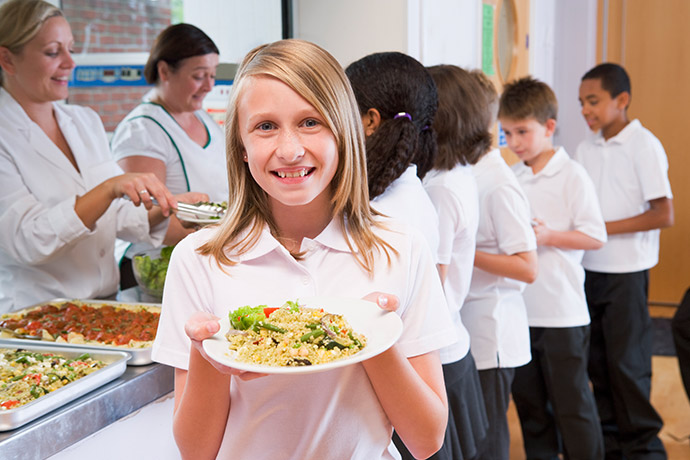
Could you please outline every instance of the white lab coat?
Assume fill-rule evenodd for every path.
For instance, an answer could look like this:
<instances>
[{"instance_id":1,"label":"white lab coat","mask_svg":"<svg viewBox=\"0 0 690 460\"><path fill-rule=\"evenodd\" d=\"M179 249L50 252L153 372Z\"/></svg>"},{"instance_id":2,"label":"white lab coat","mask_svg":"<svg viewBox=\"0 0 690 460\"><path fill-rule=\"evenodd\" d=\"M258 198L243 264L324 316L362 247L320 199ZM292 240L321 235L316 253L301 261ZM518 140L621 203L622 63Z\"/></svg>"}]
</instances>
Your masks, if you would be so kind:
<instances>
[{"instance_id":1,"label":"white lab coat","mask_svg":"<svg viewBox=\"0 0 690 460\"><path fill-rule=\"evenodd\" d=\"M97 222L93 232L84 226L74 209L76 197L84 194L105 180L123 173L110 155L107 137L101 121L94 111L87 108L54 103L54 109L60 129L71 148L80 171L76 170L65 156L5 89L0 89L0 313L20 308L57 297L80 298L96 298L114 294L117 290L119 273L113 253L115 237L136 241L145 241L160 245L165 229L150 236L146 210L122 199L115 200Z\"/></svg>"}]
</instances>

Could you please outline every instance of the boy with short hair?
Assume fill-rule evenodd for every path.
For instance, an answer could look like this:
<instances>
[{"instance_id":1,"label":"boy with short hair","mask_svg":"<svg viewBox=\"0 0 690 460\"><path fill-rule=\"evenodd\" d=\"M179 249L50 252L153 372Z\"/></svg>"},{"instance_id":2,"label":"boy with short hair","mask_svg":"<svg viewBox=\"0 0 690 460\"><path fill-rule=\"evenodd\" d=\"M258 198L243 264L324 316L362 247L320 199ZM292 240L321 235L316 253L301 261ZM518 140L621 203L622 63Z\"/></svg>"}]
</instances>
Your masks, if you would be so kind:
<instances>
[{"instance_id":1,"label":"boy with short hair","mask_svg":"<svg viewBox=\"0 0 690 460\"><path fill-rule=\"evenodd\" d=\"M520 159L512 168L529 201L533 226L538 246L539 277L523 291L530 329L532 362L516 369L512 387L513 397L520 419L527 458L557 458L561 451L559 439L566 459L603 459L603 444L594 397L589 387L587 368L590 320L584 293L584 270L581 264L585 249L599 249L606 240L606 231L593 184L582 166L571 160L562 147L555 148L552 143L558 110L556 97L547 84L526 76L505 86L500 102L498 115L509 147Z\"/></svg>"},{"instance_id":2,"label":"boy with short hair","mask_svg":"<svg viewBox=\"0 0 690 460\"><path fill-rule=\"evenodd\" d=\"M637 120L629 121L627 111L631 97L629 76L618 64L604 63L593 68L582 77L579 93L583 116L593 133L579 145L575 157L587 170L596 187L608 234L608 242L599 251L588 251L582 261L586 271L585 287L592 323L592 332L589 369L602 426L607 456L633 458L666 459L665 449L658 436L663 422L650 403L652 339L652 327L647 304L649 269L658 263L659 229L673 224L673 207L666 154L659 140Z\"/></svg>"}]
</instances>

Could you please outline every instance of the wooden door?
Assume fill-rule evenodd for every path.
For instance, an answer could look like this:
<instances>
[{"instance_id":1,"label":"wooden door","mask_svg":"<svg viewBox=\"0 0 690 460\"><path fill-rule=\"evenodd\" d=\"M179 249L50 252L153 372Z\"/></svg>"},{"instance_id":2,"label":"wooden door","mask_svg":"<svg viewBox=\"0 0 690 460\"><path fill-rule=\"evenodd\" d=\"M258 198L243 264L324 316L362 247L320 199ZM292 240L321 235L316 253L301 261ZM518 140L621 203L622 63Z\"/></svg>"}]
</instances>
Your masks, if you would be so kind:
<instances>
[{"instance_id":1,"label":"wooden door","mask_svg":"<svg viewBox=\"0 0 690 460\"><path fill-rule=\"evenodd\" d=\"M645 0L599 0L597 62L615 62L624 66L631 77L632 96L629 114L631 119L637 118L660 139L665 148L669 161L669 176L674 196L675 226L661 231L660 263L650 272L650 304L677 304L690 284L690 177L690 155L686 136L690 130L690 117L686 114L690 103L690 34L687 30L687 20L690 16L690 2L686 0L649 1Z\"/></svg>"},{"instance_id":2,"label":"wooden door","mask_svg":"<svg viewBox=\"0 0 690 460\"><path fill-rule=\"evenodd\" d=\"M483 0L483 7L492 9L493 20L492 29L492 51L491 56L493 72L487 72L486 62L483 63L483 68L500 94L505 83L529 75L529 0ZM508 164L513 164L519 160L508 148L501 148L501 154ZM497 145L498 130L497 124L494 129L494 141ZM486 34L486 23L484 23L484 34ZM484 12L484 22L488 16ZM487 57L483 52L483 60Z\"/></svg>"}]
</instances>

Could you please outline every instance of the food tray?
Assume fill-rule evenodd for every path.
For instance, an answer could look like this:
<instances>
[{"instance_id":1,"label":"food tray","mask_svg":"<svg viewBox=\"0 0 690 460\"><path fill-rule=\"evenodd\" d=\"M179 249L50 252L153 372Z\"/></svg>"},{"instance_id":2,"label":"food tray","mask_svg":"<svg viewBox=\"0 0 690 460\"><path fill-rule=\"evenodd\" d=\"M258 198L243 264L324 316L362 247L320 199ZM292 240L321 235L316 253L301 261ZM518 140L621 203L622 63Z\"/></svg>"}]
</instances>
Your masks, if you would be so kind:
<instances>
[{"instance_id":1,"label":"food tray","mask_svg":"<svg viewBox=\"0 0 690 460\"><path fill-rule=\"evenodd\" d=\"M125 372L130 355L122 351L106 350L90 350L89 354L93 358L107 363L106 367L98 370L67 385L22 406L4 411L0 411L0 431L8 431L19 427L58 408L119 377ZM75 358L82 354L83 350L69 349L35 342L29 345L19 344L14 340L0 339L0 348L15 349L19 348L34 352L58 354L68 358Z\"/></svg>"},{"instance_id":2,"label":"food tray","mask_svg":"<svg viewBox=\"0 0 690 460\"><path fill-rule=\"evenodd\" d=\"M13 343L15 347L24 347L28 345L45 344L64 349L75 350L113 350L126 352L132 357L127 364L135 366L146 365L153 363L151 356L152 347L136 348L129 348L122 346L109 345L93 343L82 344L68 343L61 343L45 340L13 338L4 332L0 332L0 340ZM7 313L10 315L22 315L35 308L48 304L59 304L67 302L73 302L77 304L90 306L96 308L102 305L110 305L120 307L134 307L141 306L158 311L160 311L160 304L138 302L134 303L100 300L82 300L62 298L58 298L43 302L15 311Z\"/></svg>"}]
</instances>

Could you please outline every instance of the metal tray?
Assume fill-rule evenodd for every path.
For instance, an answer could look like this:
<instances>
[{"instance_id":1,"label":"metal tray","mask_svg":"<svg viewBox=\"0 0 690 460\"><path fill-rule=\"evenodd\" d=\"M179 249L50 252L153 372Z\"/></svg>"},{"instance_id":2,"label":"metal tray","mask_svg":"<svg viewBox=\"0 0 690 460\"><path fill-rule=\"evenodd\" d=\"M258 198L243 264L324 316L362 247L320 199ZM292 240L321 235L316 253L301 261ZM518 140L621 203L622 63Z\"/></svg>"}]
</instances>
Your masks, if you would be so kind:
<instances>
[{"instance_id":1,"label":"metal tray","mask_svg":"<svg viewBox=\"0 0 690 460\"><path fill-rule=\"evenodd\" d=\"M152 347L138 348L129 348L120 346L91 343L85 344L61 343L50 341L31 339L22 339L5 336L4 333L0 333L0 340L13 343L15 347L24 347L29 345L44 344L70 350L97 350L122 351L128 353L131 357L130 361L126 364L135 366L146 365L153 363L151 356ZM138 302L134 303L91 299L87 300L58 298L36 304L16 311L8 312L9 315L23 314L31 310L46 304L56 304L70 302L95 307L102 305L123 306L128 307L143 306L160 310L161 304Z\"/></svg>"},{"instance_id":2,"label":"metal tray","mask_svg":"<svg viewBox=\"0 0 690 460\"><path fill-rule=\"evenodd\" d=\"M91 358L105 362L107 366L20 407L0 412L0 431L12 430L48 413L119 377L125 372L130 355L122 351L108 351L90 350ZM0 348L14 349L18 348L41 353L54 353L69 358L75 358L82 354L83 350L71 350L61 347L34 343L30 345L17 345L15 340L8 340L0 339Z\"/></svg>"}]
</instances>

